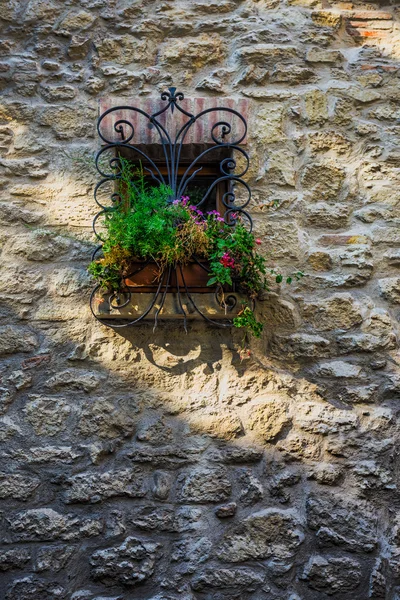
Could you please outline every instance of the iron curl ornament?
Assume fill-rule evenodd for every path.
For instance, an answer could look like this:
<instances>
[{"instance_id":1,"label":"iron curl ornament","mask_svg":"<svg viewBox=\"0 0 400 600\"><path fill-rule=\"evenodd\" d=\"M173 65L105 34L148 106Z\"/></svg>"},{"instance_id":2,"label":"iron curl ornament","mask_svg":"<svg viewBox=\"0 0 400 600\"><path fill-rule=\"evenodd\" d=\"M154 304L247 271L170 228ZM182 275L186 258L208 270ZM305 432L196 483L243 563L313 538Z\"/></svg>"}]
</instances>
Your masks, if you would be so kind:
<instances>
[{"instance_id":1,"label":"iron curl ornament","mask_svg":"<svg viewBox=\"0 0 400 600\"><path fill-rule=\"evenodd\" d=\"M161 103L159 109L151 113L138 106L125 105L113 106L102 113L97 121L97 132L102 145L95 158L95 165L100 177L94 191L94 199L100 209L93 221L93 231L100 244L93 253L92 260L100 258L104 240L101 231L101 219L119 207L122 201L118 186L121 175L121 155L140 163L145 174L154 185L166 185L171 191L171 195L166 201L171 202L184 196L189 186L201 172L206 161L218 165L217 173L202 195L196 200L191 198L191 203L198 208L204 206L218 186L223 188L221 199L225 224L234 228L239 217L251 232L253 226L252 219L247 209L251 200L251 190L244 178L249 169L249 157L243 146L247 133L247 122L243 114L231 106L212 106L193 114L183 107L184 94L173 87L161 93ZM100 284L91 291L90 304L92 313L102 324L117 329L134 325L152 318L155 327L160 317L182 319L186 330L188 318L202 318L209 324L220 327L231 327L245 297L238 291L235 280L229 290L218 285L208 287L192 285L187 279L186 270L181 264L170 266L161 273L153 285L135 283L135 278L142 277L155 263L151 260L134 265L131 273L122 279L121 290L105 293ZM204 132L204 143L199 154L188 163L184 151L194 127ZM210 272L205 262L194 255L192 269L203 278ZM142 130L150 132L152 143L143 143ZM149 151L157 145L158 159Z\"/></svg>"}]
</instances>

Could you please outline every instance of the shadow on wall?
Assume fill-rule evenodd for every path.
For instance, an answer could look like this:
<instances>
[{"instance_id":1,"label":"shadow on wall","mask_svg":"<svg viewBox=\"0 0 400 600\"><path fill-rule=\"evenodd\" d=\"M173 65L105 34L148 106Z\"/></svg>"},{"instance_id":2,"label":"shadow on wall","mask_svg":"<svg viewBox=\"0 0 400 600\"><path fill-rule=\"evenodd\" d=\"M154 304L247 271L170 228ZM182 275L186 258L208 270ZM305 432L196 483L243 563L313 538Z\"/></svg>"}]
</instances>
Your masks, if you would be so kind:
<instances>
[{"instance_id":1,"label":"shadow on wall","mask_svg":"<svg viewBox=\"0 0 400 600\"><path fill-rule=\"evenodd\" d=\"M349 598L355 592L366 598L371 572L387 570L387 561L377 559L383 536L397 552L397 529L386 530L386 518L377 523L377 511L387 511L381 490L392 489L391 468L370 464L370 448L380 447L390 464L393 448L387 441L394 425L380 409L338 410L324 401L310 382L252 362L240 364L229 333L194 324L186 337L179 329L163 323L148 345L148 332L142 327L122 338L86 318L80 298L75 305L80 322L66 321L58 324L35 320L28 325L3 304L3 317L14 325L2 326L0 348L4 357L1 428L3 471L0 489L3 504L1 564L7 567L0 584L4 596L13 600L31 598L112 599L201 599L322 598L334 577L341 599Z\"/></svg>"}]
</instances>

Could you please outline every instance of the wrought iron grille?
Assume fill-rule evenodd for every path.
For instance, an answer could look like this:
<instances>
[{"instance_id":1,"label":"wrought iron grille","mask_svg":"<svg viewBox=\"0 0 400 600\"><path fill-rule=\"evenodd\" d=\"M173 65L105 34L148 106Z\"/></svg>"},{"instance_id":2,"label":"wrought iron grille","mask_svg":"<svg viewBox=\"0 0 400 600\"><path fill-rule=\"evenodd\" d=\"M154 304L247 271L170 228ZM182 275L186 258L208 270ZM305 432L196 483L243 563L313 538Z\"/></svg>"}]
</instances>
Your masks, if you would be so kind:
<instances>
[{"instance_id":1,"label":"wrought iron grille","mask_svg":"<svg viewBox=\"0 0 400 600\"><path fill-rule=\"evenodd\" d=\"M95 160L96 168L101 177L95 189L94 198L100 210L93 220L93 231L100 244L93 253L92 260L99 258L104 240L99 229L100 219L110 211L117 210L122 200L118 189L121 167L120 155L129 156L141 162L144 170L156 185L166 184L172 191L169 202L183 196L189 185L202 170L201 163L215 156L219 166L219 172L200 199L190 202L199 207L205 203L217 186L223 184L225 190L221 198L224 209L224 220L227 225L234 227L239 215L251 230L253 225L251 215L246 211L251 199L251 189L243 178L249 170L249 156L241 145L247 136L247 122L243 115L232 107L212 107L193 115L182 107L184 95L172 87L160 95L165 105L151 115L140 107L121 105L106 109L98 119L97 131L103 146L98 152ZM126 307L132 306L135 294L144 294L129 287L127 281L148 265L148 261L125 278L119 291L106 294L102 293L100 284L95 287L90 298L90 305L93 315L103 324L113 328L125 327L139 323L154 313L154 325L156 326L168 294L175 294L179 313L185 324L189 315L198 315L210 324L222 327L230 327L240 298L235 285L227 292L218 285L210 288L220 312L214 316L206 315L187 284L181 264L171 266L162 273L146 307L132 319ZM183 168L183 148L194 125L207 116L208 124L212 115L216 115L216 121L211 124L208 134L211 143ZM159 166L160 162L151 157L148 147L135 140L138 118L146 121L148 127L156 131L163 169ZM179 113L188 119L174 133L168 132L167 121ZM116 186L109 195L109 204L104 203L104 186L110 187L110 183ZM194 255L193 259L203 270L208 271L207 266ZM104 125L114 116L112 131ZM217 117L217 113L225 113L226 118Z\"/></svg>"}]
</instances>

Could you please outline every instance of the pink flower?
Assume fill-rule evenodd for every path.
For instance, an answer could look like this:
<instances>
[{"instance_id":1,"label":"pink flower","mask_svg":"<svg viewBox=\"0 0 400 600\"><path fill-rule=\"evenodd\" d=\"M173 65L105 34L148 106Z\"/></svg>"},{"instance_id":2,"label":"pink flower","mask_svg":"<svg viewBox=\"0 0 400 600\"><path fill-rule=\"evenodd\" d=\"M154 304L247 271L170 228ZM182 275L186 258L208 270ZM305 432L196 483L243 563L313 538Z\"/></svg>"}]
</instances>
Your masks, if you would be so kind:
<instances>
[{"instance_id":1,"label":"pink flower","mask_svg":"<svg viewBox=\"0 0 400 600\"><path fill-rule=\"evenodd\" d=\"M262 244L262 240L259 238L257 238L256 237L255 242L257 245L261 245Z\"/></svg>"},{"instance_id":2,"label":"pink flower","mask_svg":"<svg viewBox=\"0 0 400 600\"><path fill-rule=\"evenodd\" d=\"M233 268L235 264L235 263L234 259L230 256L228 252L226 252L222 257L220 260L220 262L224 267L229 268Z\"/></svg>"}]
</instances>

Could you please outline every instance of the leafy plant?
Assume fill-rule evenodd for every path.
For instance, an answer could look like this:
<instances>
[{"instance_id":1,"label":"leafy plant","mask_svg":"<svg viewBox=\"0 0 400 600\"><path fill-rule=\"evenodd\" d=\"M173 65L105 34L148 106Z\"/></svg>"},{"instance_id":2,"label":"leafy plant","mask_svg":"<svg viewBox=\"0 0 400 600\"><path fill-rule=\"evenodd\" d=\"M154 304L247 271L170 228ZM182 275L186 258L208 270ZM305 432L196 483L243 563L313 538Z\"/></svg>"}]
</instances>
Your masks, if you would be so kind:
<instances>
[{"instance_id":1,"label":"leafy plant","mask_svg":"<svg viewBox=\"0 0 400 600\"><path fill-rule=\"evenodd\" d=\"M194 255L208 260L210 268L209 286L219 284L223 292L224 287L233 285L253 300L264 289L268 289L267 273L273 276L278 284L283 280L283 276L272 269L267 269L265 258L256 251L261 242L246 227L239 213L231 213L229 223L215 209L205 214L190 202L189 196L174 199L172 190L167 186L150 187L147 183L142 169L134 169L129 161L119 157L118 188L117 200L114 206L106 211L104 219L104 232L103 257L90 263L89 271L107 290L116 290L120 288L131 267L132 260L142 261L152 259L159 265L160 276L168 266L188 263ZM234 320L233 324L256 337L261 337L263 326L256 318L250 306L245 305ZM285 280L289 284L294 277L298 279L304 274L297 272Z\"/></svg>"}]
</instances>

